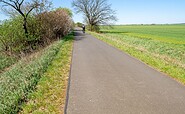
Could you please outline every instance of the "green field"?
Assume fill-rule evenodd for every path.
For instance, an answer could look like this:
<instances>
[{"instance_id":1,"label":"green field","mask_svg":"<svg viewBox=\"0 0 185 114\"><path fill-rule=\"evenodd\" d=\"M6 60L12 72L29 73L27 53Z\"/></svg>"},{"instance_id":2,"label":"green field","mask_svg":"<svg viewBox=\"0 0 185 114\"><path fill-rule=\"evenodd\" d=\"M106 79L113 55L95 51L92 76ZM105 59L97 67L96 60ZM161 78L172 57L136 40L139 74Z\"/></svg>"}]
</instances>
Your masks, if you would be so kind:
<instances>
[{"instance_id":1,"label":"green field","mask_svg":"<svg viewBox=\"0 0 185 114\"><path fill-rule=\"evenodd\" d=\"M185 24L182 24L178 25L136 25L118 26L113 26L113 29L109 30L109 29L104 28L100 29L104 32L111 33L116 33L125 35L134 36L140 38L145 38L154 40L158 40L163 42L179 44L185 44Z\"/></svg>"},{"instance_id":2,"label":"green field","mask_svg":"<svg viewBox=\"0 0 185 114\"><path fill-rule=\"evenodd\" d=\"M99 39L104 41L113 46L137 58L160 71L161 71L167 74L180 82L185 84L185 25L181 24L183 25L137 25L117 26L113 26L113 29L112 29L105 27L101 27L101 29L100 33L89 32L95 36Z\"/></svg>"}]
</instances>

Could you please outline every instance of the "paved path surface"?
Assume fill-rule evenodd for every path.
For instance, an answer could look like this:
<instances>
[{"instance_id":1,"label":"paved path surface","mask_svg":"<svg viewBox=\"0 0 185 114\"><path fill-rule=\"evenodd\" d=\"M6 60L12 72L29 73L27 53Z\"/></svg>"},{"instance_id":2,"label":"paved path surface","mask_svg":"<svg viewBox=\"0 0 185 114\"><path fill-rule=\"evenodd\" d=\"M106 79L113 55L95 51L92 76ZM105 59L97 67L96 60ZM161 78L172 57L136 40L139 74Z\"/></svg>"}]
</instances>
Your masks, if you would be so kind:
<instances>
[{"instance_id":1,"label":"paved path surface","mask_svg":"<svg viewBox=\"0 0 185 114\"><path fill-rule=\"evenodd\" d=\"M185 114L185 86L178 83L164 74L160 73L137 60L120 51L89 35L85 35L80 31L76 31L76 35L75 39L73 56L71 73L69 90L66 111L67 114Z\"/></svg>"}]
</instances>

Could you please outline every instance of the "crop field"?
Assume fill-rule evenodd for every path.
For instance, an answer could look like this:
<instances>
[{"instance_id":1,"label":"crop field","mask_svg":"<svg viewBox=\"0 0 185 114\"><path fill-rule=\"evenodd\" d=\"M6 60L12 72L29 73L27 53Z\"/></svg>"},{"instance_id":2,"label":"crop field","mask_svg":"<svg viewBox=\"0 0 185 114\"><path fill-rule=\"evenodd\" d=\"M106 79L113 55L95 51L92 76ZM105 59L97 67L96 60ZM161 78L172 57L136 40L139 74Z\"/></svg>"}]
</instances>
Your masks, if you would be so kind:
<instances>
[{"instance_id":1,"label":"crop field","mask_svg":"<svg viewBox=\"0 0 185 114\"><path fill-rule=\"evenodd\" d=\"M169 43L181 44L185 44L185 24L181 24L179 25L137 25L119 26L113 26L114 29L109 30L109 29L104 28L100 29L104 32L117 33L126 35L133 36L140 38L145 38L149 39L156 40Z\"/></svg>"},{"instance_id":2,"label":"crop field","mask_svg":"<svg viewBox=\"0 0 185 114\"><path fill-rule=\"evenodd\" d=\"M113 26L113 29L111 29L106 27L102 27L101 26L100 33L89 32L91 33L91 34L95 36L99 39L104 41L113 46L137 58L156 69L163 72L177 80L182 83L185 84L185 25L181 24L179 25L137 25L117 26Z\"/></svg>"}]
</instances>

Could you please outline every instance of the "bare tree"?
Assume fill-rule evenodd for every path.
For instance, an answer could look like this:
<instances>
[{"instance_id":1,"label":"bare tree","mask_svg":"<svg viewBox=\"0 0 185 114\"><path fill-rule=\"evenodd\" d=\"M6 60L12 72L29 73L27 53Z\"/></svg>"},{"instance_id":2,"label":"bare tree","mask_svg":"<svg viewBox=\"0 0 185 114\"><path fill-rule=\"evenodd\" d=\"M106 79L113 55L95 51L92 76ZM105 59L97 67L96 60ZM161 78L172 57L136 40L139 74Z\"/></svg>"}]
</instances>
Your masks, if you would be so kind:
<instances>
[{"instance_id":1,"label":"bare tree","mask_svg":"<svg viewBox=\"0 0 185 114\"><path fill-rule=\"evenodd\" d=\"M10 9L6 11L10 11L8 12L13 15L13 14L15 15L17 14L13 11L15 11L23 17L23 28L27 38L28 36L28 32L27 23L27 19L30 13L35 9L42 5L41 3L43 3L41 2L45 0L33 0L30 2L25 2L25 0L0 0L0 3L2 3L4 8L5 7L11 8Z\"/></svg>"},{"instance_id":2,"label":"bare tree","mask_svg":"<svg viewBox=\"0 0 185 114\"><path fill-rule=\"evenodd\" d=\"M115 15L115 11L111 9L111 5L109 4L107 4L107 0L74 0L72 3L72 5L75 9L77 13L83 13L83 14L85 17L85 21L89 26L90 24L90 30L93 31L91 30L95 29L95 31L98 26L104 24L102 25L107 25L112 24L109 22L113 21L116 21L117 19Z\"/></svg>"}]
</instances>

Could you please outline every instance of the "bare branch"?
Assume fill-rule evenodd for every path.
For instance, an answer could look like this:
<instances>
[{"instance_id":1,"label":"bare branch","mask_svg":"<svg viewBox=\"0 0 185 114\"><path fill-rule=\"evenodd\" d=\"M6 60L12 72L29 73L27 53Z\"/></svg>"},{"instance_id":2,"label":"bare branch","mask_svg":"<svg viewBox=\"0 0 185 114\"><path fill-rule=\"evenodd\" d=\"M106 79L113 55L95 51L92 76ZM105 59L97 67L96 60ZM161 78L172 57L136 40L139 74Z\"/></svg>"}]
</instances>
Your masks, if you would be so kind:
<instances>
[{"instance_id":1,"label":"bare branch","mask_svg":"<svg viewBox=\"0 0 185 114\"><path fill-rule=\"evenodd\" d=\"M0 2L4 2L3 3L12 7L15 9L17 9L16 6L15 6L12 4L3 0L0 1Z\"/></svg>"},{"instance_id":2,"label":"bare branch","mask_svg":"<svg viewBox=\"0 0 185 114\"><path fill-rule=\"evenodd\" d=\"M27 18L29 14L33 11L33 9L37 8L39 5L39 0L34 0L31 2L24 3L24 0L0 0L0 2L14 9L23 17L23 22L24 20L23 25L23 27L25 31L26 37L28 33L27 26Z\"/></svg>"},{"instance_id":3,"label":"bare branch","mask_svg":"<svg viewBox=\"0 0 185 114\"><path fill-rule=\"evenodd\" d=\"M29 13L36 7L33 7L27 12L26 17L30 14Z\"/></svg>"}]
</instances>

